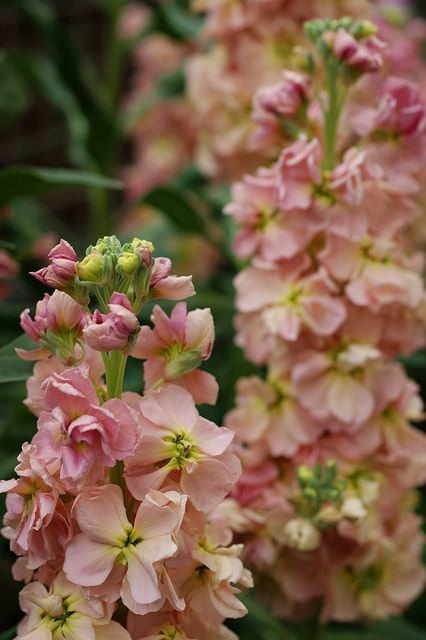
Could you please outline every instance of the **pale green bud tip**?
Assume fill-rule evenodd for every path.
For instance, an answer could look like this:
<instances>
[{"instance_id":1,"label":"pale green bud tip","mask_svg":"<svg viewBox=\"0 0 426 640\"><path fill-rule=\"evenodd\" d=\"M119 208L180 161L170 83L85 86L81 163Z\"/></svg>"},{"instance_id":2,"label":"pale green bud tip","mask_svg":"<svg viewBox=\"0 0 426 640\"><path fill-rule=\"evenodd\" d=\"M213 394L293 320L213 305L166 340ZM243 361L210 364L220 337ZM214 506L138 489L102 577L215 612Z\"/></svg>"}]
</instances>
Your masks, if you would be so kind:
<instances>
[{"instance_id":1,"label":"pale green bud tip","mask_svg":"<svg viewBox=\"0 0 426 640\"><path fill-rule=\"evenodd\" d=\"M352 34L356 39L360 40L371 36L377 34L378 29L371 21L367 20L363 20L361 21L357 21L353 26L351 30Z\"/></svg>"},{"instance_id":2,"label":"pale green bud tip","mask_svg":"<svg viewBox=\"0 0 426 640\"><path fill-rule=\"evenodd\" d=\"M131 243L132 248L135 250L142 249L151 253L155 252L154 251L154 246L152 242L134 237Z\"/></svg>"},{"instance_id":3,"label":"pale green bud tip","mask_svg":"<svg viewBox=\"0 0 426 640\"><path fill-rule=\"evenodd\" d=\"M297 471L297 475L300 481L303 482L310 482L313 478L313 473L311 469L305 465L302 465L298 467Z\"/></svg>"},{"instance_id":4,"label":"pale green bud tip","mask_svg":"<svg viewBox=\"0 0 426 640\"><path fill-rule=\"evenodd\" d=\"M92 282L100 282L102 281L105 262L104 256L100 253L96 251L93 251L84 258L81 262L77 263L77 272L81 281Z\"/></svg>"},{"instance_id":5,"label":"pale green bud tip","mask_svg":"<svg viewBox=\"0 0 426 640\"><path fill-rule=\"evenodd\" d=\"M128 252L124 252L117 260L117 264L121 271L126 274L129 275L133 274L138 268L140 264L140 260L139 256L135 253Z\"/></svg>"}]
</instances>

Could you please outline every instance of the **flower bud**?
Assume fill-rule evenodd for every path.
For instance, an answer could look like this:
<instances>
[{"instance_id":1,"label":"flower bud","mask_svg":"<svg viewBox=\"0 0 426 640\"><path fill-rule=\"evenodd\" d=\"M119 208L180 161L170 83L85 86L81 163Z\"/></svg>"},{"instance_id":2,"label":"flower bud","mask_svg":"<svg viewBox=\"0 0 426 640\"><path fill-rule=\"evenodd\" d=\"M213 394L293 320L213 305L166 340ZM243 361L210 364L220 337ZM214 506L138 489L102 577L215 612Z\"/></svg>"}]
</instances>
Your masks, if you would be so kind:
<instances>
[{"instance_id":1,"label":"flower bud","mask_svg":"<svg viewBox=\"0 0 426 640\"><path fill-rule=\"evenodd\" d=\"M118 269L126 275L131 275L136 272L141 263L140 258L136 253L127 252L123 252L117 261Z\"/></svg>"},{"instance_id":2,"label":"flower bud","mask_svg":"<svg viewBox=\"0 0 426 640\"><path fill-rule=\"evenodd\" d=\"M142 264L147 265L145 266L150 267L152 263L152 255L154 251L154 246L151 242L134 237L132 241L131 246L139 256Z\"/></svg>"},{"instance_id":3,"label":"flower bud","mask_svg":"<svg viewBox=\"0 0 426 640\"><path fill-rule=\"evenodd\" d=\"M319 531L311 521L305 518L296 518L287 522L284 528L284 535L286 543L289 547L302 551L314 551L319 547L321 540L321 536Z\"/></svg>"},{"instance_id":4,"label":"flower bud","mask_svg":"<svg viewBox=\"0 0 426 640\"><path fill-rule=\"evenodd\" d=\"M341 512L344 517L350 520L359 521L365 518L367 514L367 511L361 500L356 496L350 496L345 498L341 507Z\"/></svg>"},{"instance_id":5,"label":"flower bud","mask_svg":"<svg viewBox=\"0 0 426 640\"><path fill-rule=\"evenodd\" d=\"M73 283L76 274L77 256L72 246L62 239L56 246L52 248L48 256L50 264L46 267L42 268L35 272L30 272L35 278L47 285L58 289L62 289L68 287Z\"/></svg>"},{"instance_id":6,"label":"flower bud","mask_svg":"<svg viewBox=\"0 0 426 640\"><path fill-rule=\"evenodd\" d=\"M105 268L106 258L95 250L93 250L90 254L85 257L82 261L77 264L77 273L81 281L97 284L103 284L105 281Z\"/></svg>"}]
</instances>

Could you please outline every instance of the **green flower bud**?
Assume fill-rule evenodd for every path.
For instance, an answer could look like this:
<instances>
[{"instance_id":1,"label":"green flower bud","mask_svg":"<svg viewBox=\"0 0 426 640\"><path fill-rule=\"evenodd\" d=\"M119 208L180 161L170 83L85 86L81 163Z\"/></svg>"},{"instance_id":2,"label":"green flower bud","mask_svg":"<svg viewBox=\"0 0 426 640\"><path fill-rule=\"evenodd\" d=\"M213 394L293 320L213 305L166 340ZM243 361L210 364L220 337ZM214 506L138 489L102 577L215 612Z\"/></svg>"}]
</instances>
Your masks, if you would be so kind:
<instances>
[{"instance_id":1,"label":"green flower bud","mask_svg":"<svg viewBox=\"0 0 426 640\"><path fill-rule=\"evenodd\" d=\"M81 281L97 284L101 284L105 282L105 268L106 258L95 250L85 257L81 262L77 263L77 272Z\"/></svg>"},{"instance_id":2,"label":"green flower bud","mask_svg":"<svg viewBox=\"0 0 426 640\"><path fill-rule=\"evenodd\" d=\"M117 264L118 270L127 275L131 275L136 272L136 271L140 265L140 258L137 253L128 252L124 252L118 257Z\"/></svg>"},{"instance_id":3,"label":"green flower bud","mask_svg":"<svg viewBox=\"0 0 426 640\"><path fill-rule=\"evenodd\" d=\"M377 28L371 21L367 20L361 20L363 21L358 21L354 23L351 29L351 33L356 39L361 40L368 37L377 34Z\"/></svg>"}]
</instances>

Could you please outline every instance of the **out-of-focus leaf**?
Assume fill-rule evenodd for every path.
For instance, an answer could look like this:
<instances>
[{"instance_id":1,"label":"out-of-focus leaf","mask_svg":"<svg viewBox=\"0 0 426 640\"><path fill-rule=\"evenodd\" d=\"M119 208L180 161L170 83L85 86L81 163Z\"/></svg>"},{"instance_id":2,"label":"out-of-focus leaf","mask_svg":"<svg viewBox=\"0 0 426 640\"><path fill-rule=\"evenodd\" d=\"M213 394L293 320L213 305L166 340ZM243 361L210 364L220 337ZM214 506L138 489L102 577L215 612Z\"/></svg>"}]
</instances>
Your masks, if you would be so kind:
<instances>
[{"instance_id":1,"label":"out-of-focus leaf","mask_svg":"<svg viewBox=\"0 0 426 640\"><path fill-rule=\"evenodd\" d=\"M16 118L24 112L29 104L29 95L25 82L19 77L5 52L0 52L0 76L3 80L0 84L0 128L4 129L12 125Z\"/></svg>"},{"instance_id":2,"label":"out-of-focus leaf","mask_svg":"<svg viewBox=\"0 0 426 640\"><path fill-rule=\"evenodd\" d=\"M403 356L398 359L407 367L426 370L426 349L422 349L408 356Z\"/></svg>"},{"instance_id":3,"label":"out-of-focus leaf","mask_svg":"<svg viewBox=\"0 0 426 640\"><path fill-rule=\"evenodd\" d=\"M33 349L37 347L31 340L24 335L22 335L0 349L0 383L26 380L31 374L33 366L33 363L24 361L17 356L15 352L16 347L27 349Z\"/></svg>"},{"instance_id":4,"label":"out-of-focus leaf","mask_svg":"<svg viewBox=\"0 0 426 640\"><path fill-rule=\"evenodd\" d=\"M325 631L323 635L324 640L425 640L425 632L404 619L398 618L376 623L367 628L358 628L349 630L332 628Z\"/></svg>"},{"instance_id":5,"label":"out-of-focus leaf","mask_svg":"<svg viewBox=\"0 0 426 640\"><path fill-rule=\"evenodd\" d=\"M195 233L206 233L206 226L204 220L194 208L184 193L175 187L169 186L161 186L153 189L139 200L140 203L148 204L163 213L169 220L173 222L180 231Z\"/></svg>"},{"instance_id":6,"label":"out-of-focus leaf","mask_svg":"<svg viewBox=\"0 0 426 640\"><path fill-rule=\"evenodd\" d=\"M145 4L149 6L151 10L153 18L153 30L163 32L175 39L180 40L193 40L197 35L201 27L203 22L202 18L192 13L181 3L176 0L167 0L167 2L162 3L157 0L145 0Z\"/></svg>"},{"instance_id":7,"label":"out-of-focus leaf","mask_svg":"<svg viewBox=\"0 0 426 640\"><path fill-rule=\"evenodd\" d=\"M66 85L52 62L41 55L21 53L9 55L9 57L15 69L15 75L20 76L55 107L64 117L68 132L69 140L69 155L71 162L78 166L88 166L93 163L88 150L89 124L75 97Z\"/></svg>"},{"instance_id":8,"label":"out-of-focus leaf","mask_svg":"<svg viewBox=\"0 0 426 640\"><path fill-rule=\"evenodd\" d=\"M257 602L250 596L245 595L241 598L248 609L248 614L237 621L230 623L231 628L237 632L241 640L296 640L296 635L283 624L274 618Z\"/></svg>"},{"instance_id":9,"label":"out-of-focus leaf","mask_svg":"<svg viewBox=\"0 0 426 640\"><path fill-rule=\"evenodd\" d=\"M14 640L12 639L16 637L16 627L14 627L10 629L1 633L0 634L0 640Z\"/></svg>"},{"instance_id":10,"label":"out-of-focus leaf","mask_svg":"<svg viewBox=\"0 0 426 640\"><path fill-rule=\"evenodd\" d=\"M96 187L106 189L118 189L122 186L120 182L106 177L95 174L66 169L40 168L28 166L16 166L3 169L0 172L0 203L5 203L16 197L29 196L34 196L53 189L64 187Z\"/></svg>"},{"instance_id":11,"label":"out-of-focus leaf","mask_svg":"<svg viewBox=\"0 0 426 640\"><path fill-rule=\"evenodd\" d=\"M90 61L87 57L83 56L80 51L75 45L60 19L55 14L51 4L41 0L13 0L13 5L31 20L33 25L39 32L44 43L48 48L50 57L63 83L74 97L78 104L79 108L86 118L89 124L88 135L88 152L99 170L107 172L116 151L117 141L121 135L115 111L111 107L98 82Z\"/></svg>"}]
</instances>

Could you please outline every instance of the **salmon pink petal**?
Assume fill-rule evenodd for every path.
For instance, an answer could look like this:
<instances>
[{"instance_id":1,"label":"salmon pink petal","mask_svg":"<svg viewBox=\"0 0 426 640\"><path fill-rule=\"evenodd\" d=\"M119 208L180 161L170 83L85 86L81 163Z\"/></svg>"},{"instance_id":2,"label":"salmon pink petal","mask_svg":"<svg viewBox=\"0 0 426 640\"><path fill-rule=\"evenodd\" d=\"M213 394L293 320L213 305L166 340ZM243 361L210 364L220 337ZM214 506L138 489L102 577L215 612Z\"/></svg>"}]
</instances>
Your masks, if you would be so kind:
<instances>
[{"instance_id":1,"label":"salmon pink petal","mask_svg":"<svg viewBox=\"0 0 426 640\"><path fill-rule=\"evenodd\" d=\"M208 459L200 460L194 467L191 473L183 472L181 478L181 486L183 491L188 494L196 509L204 512L208 512L218 505L231 490L235 482L239 475L241 467L237 458L235 457L234 466L231 470L227 464L217 459Z\"/></svg>"},{"instance_id":2,"label":"salmon pink petal","mask_svg":"<svg viewBox=\"0 0 426 640\"><path fill-rule=\"evenodd\" d=\"M212 456L216 456L222 454L230 445L234 437L234 434L231 430L224 427L219 428L212 422L204 418L200 417L192 430L192 434L198 447L205 453Z\"/></svg>"},{"instance_id":3,"label":"salmon pink petal","mask_svg":"<svg viewBox=\"0 0 426 640\"><path fill-rule=\"evenodd\" d=\"M162 467L146 473L142 473L138 470L126 465L126 473L125 471L126 484L131 494L138 500L142 500L150 489L159 489L171 471L170 465L164 464Z\"/></svg>"},{"instance_id":4,"label":"salmon pink petal","mask_svg":"<svg viewBox=\"0 0 426 640\"><path fill-rule=\"evenodd\" d=\"M94 586L103 584L112 570L116 559L120 552L120 548L114 548L109 545L101 544L92 541L86 538L84 534L77 534L71 541L66 549L64 567L64 571L67 578L72 582L84 586Z\"/></svg>"},{"instance_id":5,"label":"salmon pink petal","mask_svg":"<svg viewBox=\"0 0 426 640\"><path fill-rule=\"evenodd\" d=\"M179 429L183 427L190 432L198 417L198 413L190 393L176 385L170 385L165 388L152 393L141 400L140 406L142 414L152 422L158 425L172 430Z\"/></svg>"},{"instance_id":6,"label":"salmon pink petal","mask_svg":"<svg viewBox=\"0 0 426 640\"><path fill-rule=\"evenodd\" d=\"M149 502L144 501L139 507L135 519L134 528L141 532L144 539L143 546L149 538L170 534L176 526L178 519L176 513L169 507L165 506L161 507Z\"/></svg>"},{"instance_id":7,"label":"salmon pink petal","mask_svg":"<svg viewBox=\"0 0 426 640\"><path fill-rule=\"evenodd\" d=\"M125 629L118 623L114 621L112 621L105 625L98 625L94 627L95 635L96 640L132 640L129 632Z\"/></svg>"},{"instance_id":8,"label":"salmon pink petal","mask_svg":"<svg viewBox=\"0 0 426 640\"><path fill-rule=\"evenodd\" d=\"M94 542L102 544L115 544L116 539L123 535L123 532L131 527L127 517L123 503L122 493L119 487L115 485L104 485L103 487L95 488L80 495L76 502L73 510L73 514L77 521L82 532Z\"/></svg>"},{"instance_id":9,"label":"salmon pink petal","mask_svg":"<svg viewBox=\"0 0 426 640\"><path fill-rule=\"evenodd\" d=\"M366 421L371 415L374 409L374 402L372 394L365 386L361 384L352 377L336 374L332 380L327 393L327 398L329 406L335 416L345 423L351 423L360 424Z\"/></svg>"},{"instance_id":10,"label":"salmon pink petal","mask_svg":"<svg viewBox=\"0 0 426 640\"><path fill-rule=\"evenodd\" d=\"M204 403L212 405L216 404L219 388L216 378L209 372L198 369L194 369L175 380L175 383L187 390L193 397L195 404L200 404Z\"/></svg>"}]
</instances>

